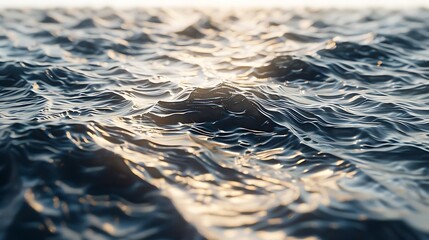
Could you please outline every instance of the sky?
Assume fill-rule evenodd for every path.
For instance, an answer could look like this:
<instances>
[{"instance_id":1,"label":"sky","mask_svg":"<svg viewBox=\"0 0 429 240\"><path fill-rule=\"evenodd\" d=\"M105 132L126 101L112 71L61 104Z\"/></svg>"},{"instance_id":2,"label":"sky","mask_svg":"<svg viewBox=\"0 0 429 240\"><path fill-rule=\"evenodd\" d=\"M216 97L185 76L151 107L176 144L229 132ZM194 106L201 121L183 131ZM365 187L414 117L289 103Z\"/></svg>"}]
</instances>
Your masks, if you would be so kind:
<instances>
[{"instance_id":1,"label":"sky","mask_svg":"<svg viewBox=\"0 0 429 240\"><path fill-rule=\"evenodd\" d=\"M250 7L303 7L328 8L332 7L341 8L355 8L370 7L395 8L400 9L404 8L425 7L429 7L429 0L154 0L150 1L142 0L0 0L0 7L34 7L38 8L49 7L117 7L121 8L138 7L165 7L169 6L178 7L239 7L243 6Z\"/></svg>"}]
</instances>

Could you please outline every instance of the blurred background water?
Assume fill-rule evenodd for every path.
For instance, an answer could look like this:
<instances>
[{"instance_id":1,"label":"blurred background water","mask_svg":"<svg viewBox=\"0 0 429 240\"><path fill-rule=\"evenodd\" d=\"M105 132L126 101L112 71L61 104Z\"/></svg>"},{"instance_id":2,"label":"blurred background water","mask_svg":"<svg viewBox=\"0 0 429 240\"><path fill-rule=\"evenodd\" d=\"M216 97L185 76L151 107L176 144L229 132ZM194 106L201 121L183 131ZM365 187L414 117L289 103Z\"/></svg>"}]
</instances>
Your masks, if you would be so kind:
<instances>
[{"instance_id":1,"label":"blurred background water","mask_svg":"<svg viewBox=\"0 0 429 240\"><path fill-rule=\"evenodd\" d=\"M0 2L0 7L48 8L59 7L85 7L98 8L109 7L120 8L143 7L180 7L184 8L195 7L204 7L229 8L233 7L246 8L250 7L267 8L300 8L307 7L320 9L321 8L355 8L366 9L371 8L394 9L407 9L414 8L429 7L429 2L425 0L380 0L376 1L370 0L351 0L347 1L339 0L305 0L295 1L273 0L236 0L232 1L226 0L209 1L191 0L168 0L146 1L124 0L67 0L63 1L47 0L15 0L13 1L4 1Z\"/></svg>"},{"instance_id":2,"label":"blurred background water","mask_svg":"<svg viewBox=\"0 0 429 240\"><path fill-rule=\"evenodd\" d=\"M354 239L429 239L429 11L425 9L390 10L232 9L113 9L61 8L57 9L3 9L0 15L0 207L0 237L4 239Z\"/></svg>"}]
</instances>

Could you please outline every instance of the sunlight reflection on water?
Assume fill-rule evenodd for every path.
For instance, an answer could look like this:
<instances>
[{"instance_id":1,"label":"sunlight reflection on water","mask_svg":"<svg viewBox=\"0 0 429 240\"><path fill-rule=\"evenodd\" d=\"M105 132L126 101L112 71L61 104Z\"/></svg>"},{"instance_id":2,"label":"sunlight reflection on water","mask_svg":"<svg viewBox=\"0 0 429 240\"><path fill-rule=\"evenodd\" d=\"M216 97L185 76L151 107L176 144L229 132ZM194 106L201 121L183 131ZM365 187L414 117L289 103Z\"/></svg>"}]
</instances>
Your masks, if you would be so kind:
<instances>
[{"instance_id":1,"label":"sunlight reflection on water","mask_svg":"<svg viewBox=\"0 0 429 240\"><path fill-rule=\"evenodd\" d=\"M427 237L429 215L427 161L429 157L428 62L429 33L428 10L324 10L240 9L219 11L186 9L157 9L123 10L106 8L100 9L9 10L0 15L0 157L0 189L5 199L0 206L1 214L11 218L0 225L6 238L27 239L30 235L36 238L169 239L232 239L315 238L398 239Z\"/></svg>"}]
</instances>

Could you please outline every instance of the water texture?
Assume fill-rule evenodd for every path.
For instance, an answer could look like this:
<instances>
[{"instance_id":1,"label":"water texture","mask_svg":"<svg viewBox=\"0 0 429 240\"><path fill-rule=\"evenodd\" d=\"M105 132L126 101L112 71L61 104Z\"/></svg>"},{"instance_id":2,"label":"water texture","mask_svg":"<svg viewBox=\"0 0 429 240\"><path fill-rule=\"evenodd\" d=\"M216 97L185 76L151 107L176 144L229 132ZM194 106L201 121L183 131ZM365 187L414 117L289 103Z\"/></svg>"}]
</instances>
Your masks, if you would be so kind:
<instances>
[{"instance_id":1,"label":"water texture","mask_svg":"<svg viewBox=\"0 0 429 240\"><path fill-rule=\"evenodd\" d=\"M268 9L214 10L167 9L101 10L81 9L9 10L0 13L0 239L328 239L429 239L429 10L284 10Z\"/></svg>"}]
</instances>

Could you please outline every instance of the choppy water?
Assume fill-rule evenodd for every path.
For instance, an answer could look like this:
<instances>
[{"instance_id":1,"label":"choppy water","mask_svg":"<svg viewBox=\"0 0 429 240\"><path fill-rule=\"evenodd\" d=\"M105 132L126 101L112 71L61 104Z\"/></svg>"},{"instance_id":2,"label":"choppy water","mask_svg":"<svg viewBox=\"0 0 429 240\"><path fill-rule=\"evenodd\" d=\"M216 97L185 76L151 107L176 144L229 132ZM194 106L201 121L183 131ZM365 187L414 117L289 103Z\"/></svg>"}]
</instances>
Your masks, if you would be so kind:
<instances>
[{"instance_id":1,"label":"choppy water","mask_svg":"<svg viewBox=\"0 0 429 240\"><path fill-rule=\"evenodd\" d=\"M48 10L2 10L0 16L0 191L1 239L276 239L309 237L323 239L429 239L429 10L394 11L284 10L129 10L52 9Z\"/></svg>"}]
</instances>

